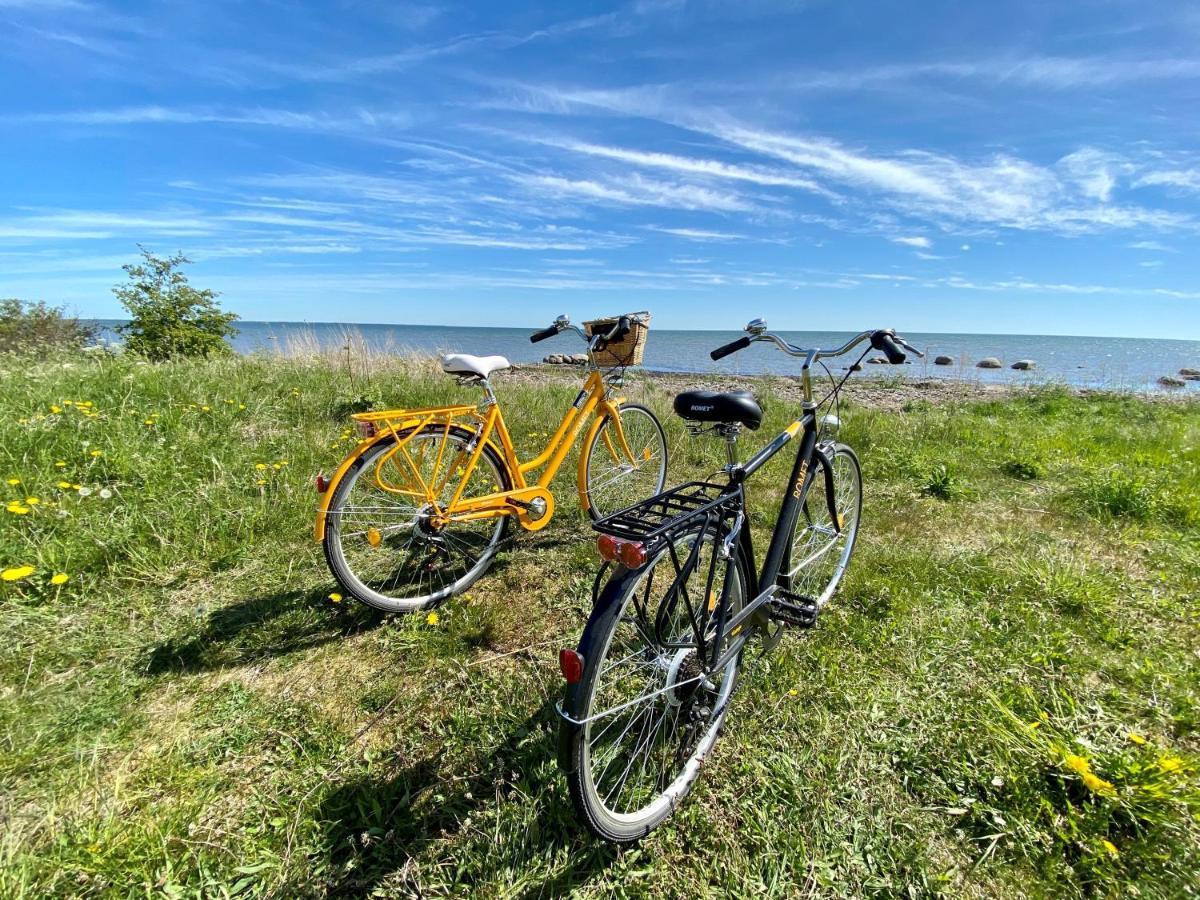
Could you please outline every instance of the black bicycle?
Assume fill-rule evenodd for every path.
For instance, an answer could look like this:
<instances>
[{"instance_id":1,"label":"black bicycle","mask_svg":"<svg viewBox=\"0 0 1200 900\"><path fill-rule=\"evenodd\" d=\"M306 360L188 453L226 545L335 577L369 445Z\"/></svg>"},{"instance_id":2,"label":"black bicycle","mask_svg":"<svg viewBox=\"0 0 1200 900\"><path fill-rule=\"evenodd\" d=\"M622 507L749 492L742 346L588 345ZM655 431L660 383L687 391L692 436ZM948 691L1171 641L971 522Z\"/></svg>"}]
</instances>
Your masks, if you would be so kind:
<instances>
[{"instance_id":1,"label":"black bicycle","mask_svg":"<svg viewBox=\"0 0 1200 900\"><path fill-rule=\"evenodd\" d=\"M765 321L753 320L745 329L749 334L710 353L714 361L760 341L772 341L787 354L802 358L803 414L743 465L736 458L736 439L743 428L758 429L764 413L749 393L692 391L676 396L673 409L696 431L713 431L725 439L729 455L722 482L692 480L595 522L604 563L593 586L594 607L576 650L562 649L559 662L569 687L561 706L560 755L575 808L586 825L601 838L622 843L640 839L669 816L691 789L724 721L747 644L754 638L766 652L777 644L787 626L810 628L840 583L854 550L862 501L861 470L854 450L836 440L839 419L821 410L837 403L839 391L856 364L818 402L813 396L812 365L869 343L858 363L874 348L895 365L906 360L901 347L922 355L891 330L866 331L835 350L802 349L767 331ZM744 482L797 435L801 441L761 571L757 570L747 517Z\"/></svg>"}]
</instances>

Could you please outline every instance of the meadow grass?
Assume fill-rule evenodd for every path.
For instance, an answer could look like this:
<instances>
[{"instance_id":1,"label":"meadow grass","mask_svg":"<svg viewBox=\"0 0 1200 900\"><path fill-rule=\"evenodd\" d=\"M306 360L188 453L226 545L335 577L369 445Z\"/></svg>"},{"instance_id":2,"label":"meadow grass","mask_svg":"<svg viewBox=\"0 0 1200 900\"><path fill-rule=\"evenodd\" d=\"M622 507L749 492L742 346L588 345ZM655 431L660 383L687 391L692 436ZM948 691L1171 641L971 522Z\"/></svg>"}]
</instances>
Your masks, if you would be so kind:
<instances>
[{"instance_id":1,"label":"meadow grass","mask_svg":"<svg viewBox=\"0 0 1200 900\"><path fill-rule=\"evenodd\" d=\"M812 632L789 635L776 654L749 666L724 735L689 801L641 846L620 850L592 841L575 825L556 760L557 647L574 645L588 613L597 557L574 495L570 463L557 483L558 516L546 531L517 538L475 589L426 616L386 617L329 596L336 588L311 537L315 476L352 448L344 413L362 403L430 404L473 396L420 360L374 360L354 367L315 356L146 364L128 358L0 360L0 569L33 574L1 583L0 897L438 895L982 897L1192 896L1200 864L1200 640L1200 405L1030 388L996 400L908 404L900 411L844 407L842 435L862 456L866 495L859 549L842 592ZM532 451L575 395L575 381L496 380L519 447ZM638 379L627 392L657 410L669 430L672 481L718 470L722 447L685 435L661 386ZM752 482L753 526L762 552L789 461L783 453ZM764 379L765 431L743 438L746 451L791 420L796 410Z\"/></svg>"}]
</instances>

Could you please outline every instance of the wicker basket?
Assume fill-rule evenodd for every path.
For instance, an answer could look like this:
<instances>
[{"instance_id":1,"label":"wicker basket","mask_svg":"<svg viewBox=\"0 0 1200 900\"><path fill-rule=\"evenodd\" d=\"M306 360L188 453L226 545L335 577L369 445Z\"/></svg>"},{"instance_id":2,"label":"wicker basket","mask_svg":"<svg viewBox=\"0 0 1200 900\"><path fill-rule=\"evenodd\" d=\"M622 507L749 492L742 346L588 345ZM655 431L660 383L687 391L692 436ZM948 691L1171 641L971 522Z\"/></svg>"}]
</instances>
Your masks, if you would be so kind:
<instances>
[{"instance_id":1,"label":"wicker basket","mask_svg":"<svg viewBox=\"0 0 1200 900\"><path fill-rule=\"evenodd\" d=\"M620 367L641 364L648 333L651 316L648 310L625 314L631 321L631 326L627 334L622 338L597 347L593 353L596 364L601 367ZM620 317L614 316L584 322L584 330L590 336L597 332L606 332L616 324Z\"/></svg>"}]
</instances>

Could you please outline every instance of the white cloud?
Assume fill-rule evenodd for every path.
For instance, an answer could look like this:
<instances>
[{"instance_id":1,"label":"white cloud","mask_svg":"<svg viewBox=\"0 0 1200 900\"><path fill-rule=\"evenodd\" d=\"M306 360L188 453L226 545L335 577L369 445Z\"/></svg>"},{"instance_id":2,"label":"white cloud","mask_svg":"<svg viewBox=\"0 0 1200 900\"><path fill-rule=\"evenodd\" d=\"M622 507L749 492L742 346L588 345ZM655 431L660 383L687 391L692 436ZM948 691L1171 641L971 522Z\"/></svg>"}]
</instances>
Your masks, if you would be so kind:
<instances>
[{"instance_id":1,"label":"white cloud","mask_svg":"<svg viewBox=\"0 0 1200 900\"><path fill-rule=\"evenodd\" d=\"M737 165L714 160L700 159L659 152L640 151L576 141L562 141L542 140L547 144L577 153L604 158L643 167L664 169L678 173L754 183L760 185L796 188L819 193L829 193L810 178L791 173L759 167Z\"/></svg>"},{"instance_id":2,"label":"white cloud","mask_svg":"<svg viewBox=\"0 0 1200 900\"><path fill-rule=\"evenodd\" d=\"M185 109L150 105L107 109L63 111L4 117L7 121L22 122L58 123L76 125L111 126L147 124L220 124L258 126L318 132L361 132L382 128L406 128L410 123L409 115L403 112L356 110L350 115L319 112L303 112L269 108L227 109L207 108Z\"/></svg>"},{"instance_id":3,"label":"white cloud","mask_svg":"<svg viewBox=\"0 0 1200 900\"><path fill-rule=\"evenodd\" d=\"M1148 173L1142 176L1134 183L1134 187L1155 186L1162 186L1192 192L1200 192L1200 168L1181 170L1167 170Z\"/></svg>"},{"instance_id":4,"label":"white cloud","mask_svg":"<svg viewBox=\"0 0 1200 900\"><path fill-rule=\"evenodd\" d=\"M573 179L549 175L530 175L514 176L513 180L537 191L560 196L573 196L608 204L725 212L748 211L754 208L752 204L736 194L685 183L665 183L634 174L626 177L608 179L603 182L589 179Z\"/></svg>"},{"instance_id":5,"label":"white cloud","mask_svg":"<svg viewBox=\"0 0 1200 900\"><path fill-rule=\"evenodd\" d=\"M1157 241L1146 240L1144 241L1138 241L1125 245L1131 249L1159 252L1168 252L1172 253L1179 252L1174 248L1163 244Z\"/></svg>"},{"instance_id":6,"label":"white cloud","mask_svg":"<svg viewBox=\"0 0 1200 900\"><path fill-rule=\"evenodd\" d=\"M746 239L746 235L702 229L674 227L645 226L646 229L683 238L688 240L700 242L726 242L737 241Z\"/></svg>"},{"instance_id":7,"label":"white cloud","mask_svg":"<svg viewBox=\"0 0 1200 900\"><path fill-rule=\"evenodd\" d=\"M893 242L911 247L924 248L929 248L932 246L931 242L927 237L921 236L898 236L890 238Z\"/></svg>"}]
</instances>

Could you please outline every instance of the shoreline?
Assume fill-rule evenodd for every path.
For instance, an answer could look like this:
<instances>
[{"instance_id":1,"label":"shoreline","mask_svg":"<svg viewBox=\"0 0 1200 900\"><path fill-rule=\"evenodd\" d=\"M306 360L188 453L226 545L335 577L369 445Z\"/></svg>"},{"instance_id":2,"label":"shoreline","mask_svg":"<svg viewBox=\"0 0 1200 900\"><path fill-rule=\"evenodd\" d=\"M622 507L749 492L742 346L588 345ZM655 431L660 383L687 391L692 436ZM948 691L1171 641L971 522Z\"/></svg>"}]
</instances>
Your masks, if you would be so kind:
<instances>
[{"instance_id":1,"label":"shoreline","mask_svg":"<svg viewBox=\"0 0 1200 900\"><path fill-rule=\"evenodd\" d=\"M874 408L895 410L914 400L922 400L936 405L953 402L982 402L1045 389L1058 389L1077 397L1126 395L1154 402L1177 403L1200 403L1200 391L1194 388L1170 389L1160 387L1147 389L1082 387L1051 380L1026 379L1018 383L991 383L974 380L880 372L866 375L854 372L842 387L842 398ZM695 388L723 391L767 389L772 396L799 402L801 395L799 376L778 374L738 374L651 370L637 368L626 375L627 384L643 381L672 394ZM524 383L577 382L582 366L538 363L514 365L508 372L497 374L497 384L504 379L513 379ZM827 380L821 379L825 392L814 382L814 393L822 397L830 386Z\"/></svg>"}]
</instances>

